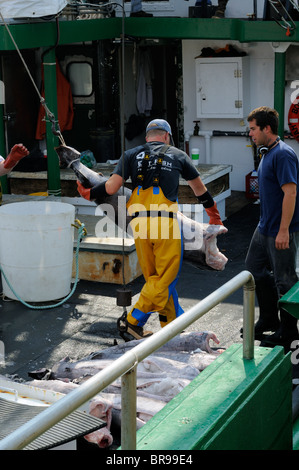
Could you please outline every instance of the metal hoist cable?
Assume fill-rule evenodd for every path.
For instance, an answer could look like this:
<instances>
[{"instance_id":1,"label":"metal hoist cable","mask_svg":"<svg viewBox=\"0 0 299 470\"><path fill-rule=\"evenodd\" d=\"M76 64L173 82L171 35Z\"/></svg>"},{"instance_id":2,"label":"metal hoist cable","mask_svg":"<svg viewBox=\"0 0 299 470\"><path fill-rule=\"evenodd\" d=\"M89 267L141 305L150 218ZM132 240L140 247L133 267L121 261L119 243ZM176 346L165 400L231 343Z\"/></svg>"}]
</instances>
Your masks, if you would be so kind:
<instances>
[{"instance_id":1,"label":"metal hoist cable","mask_svg":"<svg viewBox=\"0 0 299 470\"><path fill-rule=\"evenodd\" d=\"M124 198L124 154L125 150L124 129L124 85L125 79L124 81L125 65L125 34L124 15L125 17L124 10L124 0L123 0L122 19L122 30L121 53L121 143L122 165L122 192ZM123 258L123 268L122 266L123 281L124 287L125 285L124 259L124 244L125 230L123 226L122 248Z\"/></svg>"},{"instance_id":2,"label":"metal hoist cable","mask_svg":"<svg viewBox=\"0 0 299 470\"><path fill-rule=\"evenodd\" d=\"M125 147L124 124L124 94L125 72L125 15L124 0L123 0L122 5L122 27L121 50L121 98L121 144L122 166L122 190L123 198L125 198L124 189L125 189L124 182L124 161ZM123 314L121 319L125 319L127 314L126 309L127 306L131 305L131 301L132 293L126 286L125 273L125 228L126 230L125 223L122 229L122 276L123 282L122 289L117 289L117 305L122 306L123 308ZM120 318L118 321L118 328L119 326L119 322Z\"/></svg>"},{"instance_id":3,"label":"metal hoist cable","mask_svg":"<svg viewBox=\"0 0 299 470\"><path fill-rule=\"evenodd\" d=\"M13 36L7 24L4 19L1 10L0 12L0 17L10 37L19 56L32 83L36 91L39 98L40 102L43 107L48 118L52 125L52 133L58 137L62 145L66 145L60 129L58 121L55 120L55 116L50 110L47 105L45 99L41 94L35 82L25 61Z\"/></svg>"}]
</instances>

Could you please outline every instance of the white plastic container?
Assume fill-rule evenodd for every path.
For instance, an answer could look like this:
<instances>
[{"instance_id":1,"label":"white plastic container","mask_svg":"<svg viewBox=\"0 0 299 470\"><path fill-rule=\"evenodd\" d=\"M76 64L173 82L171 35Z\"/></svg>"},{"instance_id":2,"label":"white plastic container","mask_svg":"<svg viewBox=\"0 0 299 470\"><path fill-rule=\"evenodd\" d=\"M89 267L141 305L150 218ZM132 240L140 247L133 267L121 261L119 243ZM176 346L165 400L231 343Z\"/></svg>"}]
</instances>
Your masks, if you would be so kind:
<instances>
[{"instance_id":1,"label":"white plastic container","mask_svg":"<svg viewBox=\"0 0 299 470\"><path fill-rule=\"evenodd\" d=\"M195 166L198 166L199 162L199 149L197 148L192 148L191 153L191 157L192 161Z\"/></svg>"},{"instance_id":2,"label":"white plastic container","mask_svg":"<svg viewBox=\"0 0 299 470\"><path fill-rule=\"evenodd\" d=\"M20 18L33 17L31 18L43 17L55 14L62 10L67 4L67 0L26 0L28 1L20 0L0 0L0 9L2 14L4 18Z\"/></svg>"},{"instance_id":3,"label":"white plastic container","mask_svg":"<svg viewBox=\"0 0 299 470\"><path fill-rule=\"evenodd\" d=\"M16 295L26 302L43 302L62 298L70 292L73 256L73 244L75 209L73 205L59 202L41 201L31 201L29 202L11 203L0 207L0 265ZM6 282L1 271L3 290L4 295L13 299L17 299Z\"/></svg>"}]
</instances>

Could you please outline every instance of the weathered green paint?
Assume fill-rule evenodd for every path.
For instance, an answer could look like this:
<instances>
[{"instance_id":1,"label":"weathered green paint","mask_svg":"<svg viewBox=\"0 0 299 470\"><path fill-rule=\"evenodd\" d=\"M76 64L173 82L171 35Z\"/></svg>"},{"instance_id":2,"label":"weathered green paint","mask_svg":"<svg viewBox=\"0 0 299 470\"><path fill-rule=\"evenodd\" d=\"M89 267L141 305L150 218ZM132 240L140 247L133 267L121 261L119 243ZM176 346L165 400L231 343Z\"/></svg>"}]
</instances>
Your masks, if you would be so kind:
<instances>
[{"instance_id":1,"label":"weathered green paint","mask_svg":"<svg viewBox=\"0 0 299 470\"><path fill-rule=\"evenodd\" d=\"M251 21L239 19L224 19L220 21L211 19L189 18L171 18L158 17L154 18L124 18L125 34L145 38L195 39L212 39L235 40L242 42L299 42L299 27L292 31L290 36L286 36L286 31L278 26L274 21ZM91 20L59 21L60 45L75 42L106 39L120 37L122 30L122 18L105 18ZM26 48L47 47L56 44L57 33L55 21L8 25L17 44L20 49ZM0 50L14 50L14 46L3 24L0 28Z\"/></svg>"},{"instance_id":2,"label":"weathered green paint","mask_svg":"<svg viewBox=\"0 0 299 470\"><path fill-rule=\"evenodd\" d=\"M59 161L55 149L59 144L59 139L52 133L52 124L46 115L46 131L47 153L48 175L48 195L61 196L60 172L59 165ZM44 73L45 100L49 109L54 115L56 120L58 119L57 104L56 59L55 50L53 49L45 53L43 63Z\"/></svg>"},{"instance_id":3,"label":"weathered green paint","mask_svg":"<svg viewBox=\"0 0 299 470\"><path fill-rule=\"evenodd\" d=\"M281 297L279 301L279 305L289 312L290 314L299 319L299 282L297 282L288 292Z\"/></svg>"},{"instance_id":4,"label":"weathered green paint","mask_svg":"<svg viewBox=\"0 0 299 470\"><path fill-rule=\"evenodd\" d=\"M256 347L253 360L243 360L242 345L234 344L202 372L178 395L137 432L137 450L229 450L292 449L292 386L290 357L284 355L283 349L279 347L272 349Z\"/></svg>"},{"instance_id":5,"label":"weathered green paint","mask_svg":"<svg viewBox=\"0 0 299 470\"><path fill-rule=\"evenodd\" d=\"M274 85L274 107L279 114L280 119L279 120L278 134L284 141L284 127L285 129L284 121L285 99L285 92L284 94L285 86L285 72L286 56L285 52L275 52L275 62Z\"/></svg>"},{"instance_id":6,"label":"weathered green paint","mask_svg":"<svg viewBox=\"0 0 299 470\"><path fill-rule=\"evenodd\" d=\"M274 21L246 21L238 20L243 22L241 26L240 24L239 37L240 42L281 42L279 43L288 42L299 42L299 37L298 22L295 22L297 28L293 31L290 31L290 35L288 37L286 33L287 31L281 27Z\"/></svg>"}]
</instances>

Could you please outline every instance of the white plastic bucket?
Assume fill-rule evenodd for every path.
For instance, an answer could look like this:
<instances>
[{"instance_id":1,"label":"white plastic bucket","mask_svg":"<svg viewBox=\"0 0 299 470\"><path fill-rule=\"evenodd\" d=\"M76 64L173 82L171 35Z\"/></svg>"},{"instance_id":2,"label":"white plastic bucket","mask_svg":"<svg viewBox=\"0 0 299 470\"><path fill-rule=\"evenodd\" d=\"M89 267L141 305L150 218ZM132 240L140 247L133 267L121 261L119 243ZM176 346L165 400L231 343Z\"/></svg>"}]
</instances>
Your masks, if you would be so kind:
<instances>
[{"instance_id":1,"label":"white plastic bucket","mask_svg":"<svg viewBox=\"0 0 299 470\"><path fill-rule=\"evenodd\" d=\"M73 244L75 209L73 205L65 203L45 201L32 201L28 202L12 203L0 207L0 265L10 285L20 299L27 302L43 302L62 298L70 292L73 256ZM17 299L5 280L2 272L1 272L4 295L13 299Z\"/></svg>"}]
</instances>

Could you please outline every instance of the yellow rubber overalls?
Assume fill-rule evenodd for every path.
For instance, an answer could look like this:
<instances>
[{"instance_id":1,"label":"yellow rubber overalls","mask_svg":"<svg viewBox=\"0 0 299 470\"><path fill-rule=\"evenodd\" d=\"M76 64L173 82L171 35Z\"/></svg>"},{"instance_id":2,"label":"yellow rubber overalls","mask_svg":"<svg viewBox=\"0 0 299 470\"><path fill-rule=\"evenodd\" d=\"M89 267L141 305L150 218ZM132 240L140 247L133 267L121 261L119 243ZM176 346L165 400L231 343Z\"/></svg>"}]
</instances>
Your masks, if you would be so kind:
<instances>
[{"instance_id":1,"label":"yellow rubber overalls","mask_svg":"<svg viewBox=\"0 0 299 470\"><path fill-rule=\"evenodd\" d=\"M128 313L127 320L131 324L143 327L152 312L158 311L161 328L183 313L178 301L178 295L175 289L182 262L183 246L180 228L177 220L178 204L167 199L159 185L159 175L164 155L159 154L157 160L157 169L153 178L153 186L145 189L140 185L134 189L127 205L129 214L134 217L130 223L134 235L135 245L139 262L146 282L141 291L139 298L132 311ZM149 154L145 154L144 161L150 158ZM140 179L142 183L143 175L139 174Z\"/></svg>"}]
</instances>

